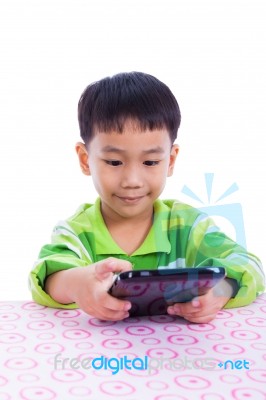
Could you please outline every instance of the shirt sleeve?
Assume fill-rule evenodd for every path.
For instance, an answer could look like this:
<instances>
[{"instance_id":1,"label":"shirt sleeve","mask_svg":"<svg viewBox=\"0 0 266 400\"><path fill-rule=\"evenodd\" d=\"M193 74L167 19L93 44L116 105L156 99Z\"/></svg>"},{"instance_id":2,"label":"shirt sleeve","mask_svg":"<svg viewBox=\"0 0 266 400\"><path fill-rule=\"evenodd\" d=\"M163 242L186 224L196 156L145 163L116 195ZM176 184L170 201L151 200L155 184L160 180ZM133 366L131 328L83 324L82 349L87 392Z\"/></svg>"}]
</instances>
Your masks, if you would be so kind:
<instances>
[{"instance_id":1,"label":"shirt sleeve","mask_svg":"<svg viewBox=\"0 0 266 400\"><path fill-rule=\"evenodd\" d=\"M46 278L52 274L59 271L77 267L83 267L87 266L93 262L89 250L89 246L85 248L85 247L79 236L75 233L75 229L66 222L68 221L62 221L54 228L51 243L43 246L39 254L39 258L34 265L29 277L29 287L31 291L33 300L42 305L57 308L64 308L68 309L77 308L76 303L66 304L62 304L57 302L45 292L44 287Z\"/></svg>"},{"instance_id":2,"label":"shirt sleeve","mask_svg":"<svg viewBox=\"0 0 266 400\"><path fill-rule=\"evenodd\" d=\"M224 267L228 278L232 278L236 280L238 284L238 290L236 295L228 301L224 308L231 308L244 306L249 304L255 300L257 296L263 293L265 289L265 277L260 260L254 255L250 253L244 248L228 237L214 224L213 220L204 214L200 214L196 219L190 231L186 252L186 265L192 267L198 267L209 266Z\"/></svg>"}]
</instances>

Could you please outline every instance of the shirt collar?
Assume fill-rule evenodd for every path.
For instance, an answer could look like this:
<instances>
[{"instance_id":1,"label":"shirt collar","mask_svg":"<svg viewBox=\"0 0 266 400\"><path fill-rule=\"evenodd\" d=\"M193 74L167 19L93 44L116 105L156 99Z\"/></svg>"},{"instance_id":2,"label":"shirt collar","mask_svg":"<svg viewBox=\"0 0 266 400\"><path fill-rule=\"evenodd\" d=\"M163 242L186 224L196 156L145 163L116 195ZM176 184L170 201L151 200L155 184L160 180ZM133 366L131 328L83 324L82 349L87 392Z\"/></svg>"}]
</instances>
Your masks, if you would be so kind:
<instances>
[{"instance_id":1,"label":"shirt collar","mask_svg":"<svg viewBox=\"0 0 266 400\"><path fill-rule=\"evenodd\" d=\"M147 236L144 241L136 251L130 256L134 256L160 252L170 253L171 249L171 245L168 236L168 227L170 212L169 207L160 200L156 200L154 204L154 217L153 224ZM117 254L124 255L126 254L113 239L106 226L101 213L101 203L100 198L97 198L95 204L87 210L90 220L93 225L95 252L97 254L105 254L112 255Z\"/></svg>"}]
</instances>

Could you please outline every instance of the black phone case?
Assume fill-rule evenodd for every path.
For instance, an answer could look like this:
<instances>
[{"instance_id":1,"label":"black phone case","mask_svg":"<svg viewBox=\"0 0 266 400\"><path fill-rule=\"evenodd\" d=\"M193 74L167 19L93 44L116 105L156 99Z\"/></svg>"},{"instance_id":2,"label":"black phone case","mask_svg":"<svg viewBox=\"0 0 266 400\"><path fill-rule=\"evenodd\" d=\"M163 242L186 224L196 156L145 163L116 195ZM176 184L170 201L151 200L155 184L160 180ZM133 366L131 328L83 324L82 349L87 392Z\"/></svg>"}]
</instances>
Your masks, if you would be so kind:
<instances>
[{"instance_id":1,"label":"black phone case","mask_svg":"<svg viewBox=\"0 0 266 400\"><path fill-rule=\"evenodd\" d=\"M123 272L118 275L109 291L112 296L122 299L130 301L132 306L129 312L130 316L153 315L159 315L166 314L168 306L175 303L187 302L198 296L202 295L215 285L226 276L225 269L221 267L202 267L200 268L161 269L157 270L147 270Z\"/></svg>"}]
</instances>

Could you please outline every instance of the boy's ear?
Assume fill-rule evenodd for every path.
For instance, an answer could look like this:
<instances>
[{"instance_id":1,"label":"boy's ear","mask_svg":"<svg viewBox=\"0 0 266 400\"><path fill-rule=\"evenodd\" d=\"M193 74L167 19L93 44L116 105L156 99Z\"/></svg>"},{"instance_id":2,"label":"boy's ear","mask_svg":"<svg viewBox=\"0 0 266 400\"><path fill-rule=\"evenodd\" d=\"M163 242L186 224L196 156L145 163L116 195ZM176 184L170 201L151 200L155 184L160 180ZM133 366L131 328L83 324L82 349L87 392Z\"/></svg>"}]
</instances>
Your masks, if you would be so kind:
<instances>
[{"instance_id":1,"label":"boy's ear","mask_svg":"<svg viewBox=\"0 0 266 400\"><path fill-rule=\"evenodd\" d=\"M167 177L168 177L172 176L174 169L175 163L179 150L179 146L177 144L173 144L171 149L170 156L170 160L169 164Z\"/></svg>"},{"instance_id":2,"label":"boy's ear","mask_svg":"<svg viewBox=\"0 0 266 400\"><path fill-rule=\"evenodd\" d=\"M88 164L88 153L85 144L81 142L78 142L75 147L79 159L79 163L82 171L84 175L90 175L90 170Z\"/></svg>"}]
</instances>

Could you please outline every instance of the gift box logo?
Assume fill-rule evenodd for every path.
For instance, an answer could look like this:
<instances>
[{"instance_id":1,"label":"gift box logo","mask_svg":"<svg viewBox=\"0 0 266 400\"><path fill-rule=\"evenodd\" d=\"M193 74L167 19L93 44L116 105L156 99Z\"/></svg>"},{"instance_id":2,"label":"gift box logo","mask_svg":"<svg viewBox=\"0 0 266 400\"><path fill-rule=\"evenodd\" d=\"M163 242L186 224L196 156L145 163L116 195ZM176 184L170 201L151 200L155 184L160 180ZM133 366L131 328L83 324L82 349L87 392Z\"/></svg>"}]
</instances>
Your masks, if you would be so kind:
<instances>
[{"instance_id":1,"label":"gift box logo","mask_svg":"<svg viewBox=\"0 0 266 400\"><path fill-rule=\"evenodd\" d=\"M207 194L208 202L207 204L191 190L188 186L184 185L181 191L184 194L195 200L203 205L196 208L206 213L216 221L215 219L221 219L228 221L230 226L233 227L234 233L234 237L230 237L233 239L239 244L245 248L246 248L246 241L242 208L240 203L217 204L229 196L233 193L239 190L239 189L236 183L234 183L227 189L214 201L212 199L212 192L214 173L205 173L205 185Z\"/></svg>"}]
</instances>

